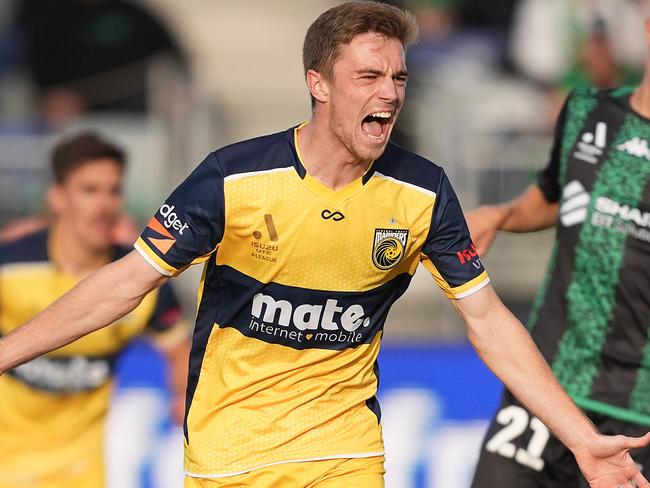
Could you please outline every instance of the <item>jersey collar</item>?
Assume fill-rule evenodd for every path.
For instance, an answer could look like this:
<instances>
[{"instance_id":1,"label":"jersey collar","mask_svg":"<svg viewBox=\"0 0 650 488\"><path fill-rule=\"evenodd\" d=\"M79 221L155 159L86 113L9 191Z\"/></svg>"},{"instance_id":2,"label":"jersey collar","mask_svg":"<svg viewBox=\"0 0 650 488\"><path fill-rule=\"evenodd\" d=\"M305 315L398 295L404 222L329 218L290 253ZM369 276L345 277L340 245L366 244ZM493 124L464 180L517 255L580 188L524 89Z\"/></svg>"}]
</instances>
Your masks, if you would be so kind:
<instances>
[{"instance_id":1,"label":"jersey collar","mask_svg":"<svg viewBox=\"0 0 650 488\"><path fill-rule=\"evenodd\" d=\"M303 123L290 129L287 133L287 138L290 144L294 167L305 185L313 192L332 203L337 205L349 199L362 190L371 177L374 172L374 160L364 174L344 187L338 190L334 190L328 187L315 178L308 174L297 143L297 134L299 129L305 126L308 122Z\"/></svg>"}]
</instances>

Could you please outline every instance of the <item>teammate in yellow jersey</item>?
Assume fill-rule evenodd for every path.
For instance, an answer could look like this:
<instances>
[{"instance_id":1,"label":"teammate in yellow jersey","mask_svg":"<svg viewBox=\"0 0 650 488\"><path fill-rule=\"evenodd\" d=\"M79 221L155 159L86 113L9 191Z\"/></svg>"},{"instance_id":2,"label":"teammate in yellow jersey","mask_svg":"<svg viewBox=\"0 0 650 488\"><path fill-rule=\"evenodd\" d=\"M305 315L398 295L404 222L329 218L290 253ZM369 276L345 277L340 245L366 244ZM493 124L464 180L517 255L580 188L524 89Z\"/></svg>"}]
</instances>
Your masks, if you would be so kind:
<instances>
[{"instance_id":1,"label":"teammate in yellow jersey","mask_svg":"<svg viewBox=\"0 0 650 488\"><path fill-rule=\"evenodd\" d=\"M474 248L457 199L442 168L388 141L403 103L407 76L404 52L417 36L413 15L383 3L344 3L323 13L307 31L303 52L306 81L312 97L313 114L309 122L282 132L235 144L212 152L163 203L137 241L135 252L97 271L44 312L0 341L0 372L60 346L130 312L148 292L193 263L204 263L199 305L190 361L185 428L186 488L251 487L375 488L383 486L383 453L379 407L375 396L378 380L376 361L384 321L392 303L403 293L418 265L423 263L466 322L470 340L487 365L505 382L509 389L571 449L592 488L649 487L627 451L650 443L650 437L602 436L562 390L521 323L500 302Z\"/></svg>"},{"instance_id":2,"label":"teammate in yellow jersey","mask_svg":"<svg viewBox=\"0 0 650 488\"><path fill-rule=\"evenodd\" d=\"M0 379L0 488L100 488L104 486L103 431L112 387L113 367L119 354L132 339L146 331L170 359L178 401L177 410L182 412L189 343L186 329L181 320L179 305L170 287L166 285L145 297L141 304L127 316L58 350L8 371ZM48 196L55 218L50 226L0 246L0 336L4 336L50 304L98 268L127 254L129 249L111 244L114 226L122 211L122 179L125 163L124 154L119 148L91 133L84 133L63 141L53 152L52 163L55 181ZM87 305L93 308L107 306L97 297L90 297ZM38 340L47 340L43 334Z\"/></svg>"}]
</instances>

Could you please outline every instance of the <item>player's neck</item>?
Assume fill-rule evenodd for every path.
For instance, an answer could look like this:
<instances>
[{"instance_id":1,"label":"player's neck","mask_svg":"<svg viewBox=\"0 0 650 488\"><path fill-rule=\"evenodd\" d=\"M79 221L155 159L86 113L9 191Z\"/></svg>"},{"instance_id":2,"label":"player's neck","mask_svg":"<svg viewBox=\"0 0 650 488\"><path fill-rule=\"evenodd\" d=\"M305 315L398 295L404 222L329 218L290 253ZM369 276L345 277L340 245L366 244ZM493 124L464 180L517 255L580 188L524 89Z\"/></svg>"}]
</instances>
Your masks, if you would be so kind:
<instances>
[{"instance_id":1,"label":"player's neck","mask_svg":"<svg viewBox=\"0 0 650 488\"><path fill-rule=\"evenodd\" d=\"M97 269L110 261L111 255L111 248L99 251L83 244L80 240L76 238L74 233L71 229L67 229L64 222L59 221L52 224L50 230L49 245L50 259L65 273L76 278L81 279L85 277Z\"/></svg>"},{"instance_id":2,"label":"player's neck","mask_svg":"<svg viewBox=\"0 0 650 488\"><path fill-rule=\"evenodd\" d=\"M643 79L637 88L633 92L630 98L630 104L633 110L644 117L650 118L650 73L646 73Z\"/></svg>"},{"instance_id":3,"label":"player's neck","mask_svg":"<svg viewBox=\"0 0 650 488\"><path fill-rule=\"evenodd\" d=\"M340 140L327 126L320 127L326 122L315 117L309 123L298 130L297 142L304 166L308 174L333 190L339 190L362 176L370 165L371 161L361 161L355 158Z\"/></svg>"}]
</instances>

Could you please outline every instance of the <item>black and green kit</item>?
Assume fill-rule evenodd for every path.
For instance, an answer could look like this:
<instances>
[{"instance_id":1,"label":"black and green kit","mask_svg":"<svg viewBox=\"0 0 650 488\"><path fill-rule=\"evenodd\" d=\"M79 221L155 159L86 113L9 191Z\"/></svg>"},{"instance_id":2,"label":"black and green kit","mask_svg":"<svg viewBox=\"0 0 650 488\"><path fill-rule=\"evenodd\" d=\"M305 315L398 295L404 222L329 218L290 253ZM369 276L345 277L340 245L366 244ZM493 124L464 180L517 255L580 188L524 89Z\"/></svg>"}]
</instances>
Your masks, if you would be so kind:
<instances>
[{"instance_id":1,"label":"black and green kit","mask_svg":"<svg viewBox=\"0 0 650 488\"><path fill-rule=\"evenodd\" d=\"M564 107L557 125L554 144L548 166L539 174L538 183L547 200L560 203L555 245L545 280L538 293L529 323L532 335L563 386L581 408L629 422L650 425L650 342L648 338L650 313L650 121L633 111L629 102L632 88L620 88L612 91L579 90L572 93Z\"/></svg>"},{"instance_id":2,"label":"black and green kit","mask_svg":"<svg viewBox=\"0 0 650 488\"><path fill-rule=\"evenodd\" d=\"M650 122L630 107L631 88L620 88L612 91L576 90L568 97L556 127L555 138L548 165L538 176L538 185L548 201L559 203L556 238L547 273L536 297L529 323L532 336L563 386L603 434L644 435L650 425L650 342L647 335L650 321ZM588 487L571 452L537 419L506 390L498 411L491 423L484 441L471 488L523 488ZM650 476L650 447L631 453L646 477Z\"/></svg>"}]
</instances>

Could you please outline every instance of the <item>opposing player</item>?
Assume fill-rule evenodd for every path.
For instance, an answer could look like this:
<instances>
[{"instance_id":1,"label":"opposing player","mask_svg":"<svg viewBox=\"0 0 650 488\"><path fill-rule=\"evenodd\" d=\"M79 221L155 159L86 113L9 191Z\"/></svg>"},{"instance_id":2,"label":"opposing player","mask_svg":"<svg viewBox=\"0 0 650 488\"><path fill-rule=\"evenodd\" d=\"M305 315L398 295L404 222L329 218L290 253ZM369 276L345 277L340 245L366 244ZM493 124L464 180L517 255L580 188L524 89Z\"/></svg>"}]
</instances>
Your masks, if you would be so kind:
<instances>
[{"instance_id":1,"label":"opposing player","mask_svg":"<svg viewBox=\"0 0 650 488\"><path fill-rule=\"evenodd\" d=\"M650 169L650 56L640 86L603 91L584 89L574 91L566 101L555 130L555 139L548 164L539 174L538 181L512 202L503 205L482 207L468 214L468 221L478 249L485 251L489 248L497 231L529 232L557 225L556 239L545 280L540 287L528 325L534 339L562 385L603 433L621 433L633 436L644 434L650 425L650 349L647 341L650 322ZM508 488L587 486L571 454L541 421L507 391L485 439L473 484L475 488L501 487ZM650 450L646 447L631 454L647 475L650 471ZM646 21L646 38L650 47L650 21Z\"/></svg>"},{"instance_id":2,"label":"opposing player","mask_svg":"<svg viewBox=\"0 0 650 488\"><path fill-rule=\"evenodd\" d=\"M570 447L595 488L609 488L632 481L650 488L626 450L648 444L650 438L602 437L559 386L524 328L499 301L471 242L458 201L441 167L388 142L403 102L407 75L403 54L417 34L413 16L383 3L344 3L325 12L309 27L303 51L306 80L312 97L313 115L309 122L283 132L236 144L211 153L162 205L136 243L136 251L94 273L61 300L0 342L0 371L59 346L126 314L151 290L195 262L205 263L191 357L185 426L187 487L383 487L383 454L379 408L375 397L378 379L376 360L384 322L391 304L403 293L420 262L425 264L467 323L469 337L483 359L540 418Z\"/></svg>"},{"instance_id":3,"label":"opposing player","mask_svg":"<svg viewBox=\"0 0 650 488\"><path fill-rule=\"evenodd\" d=\"M112 387L113 367L120 352L135 337L145 331L167 355L173 370L177 395L183 399L188 353L187 327L182 325L179 304L168 284L144 298L140 306L127 316L56 351L11 370L0 378L0 488L101 488L104 484L103 453L103 427ZM129 250L111 244L114 225L122 211L121 187L126 158L119 148L91 133L83 133L63 141L54 150L52 160L55 182L49 193L50 204L56 217L50 227L0 246L0 335L6 335L30 317L44 309L86 276L105 264L123 257ZM94 297L88 305L99 304L100 298Z\"/></svg>"}]
</instances>

